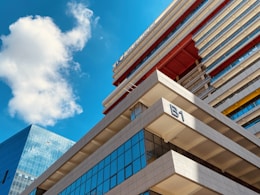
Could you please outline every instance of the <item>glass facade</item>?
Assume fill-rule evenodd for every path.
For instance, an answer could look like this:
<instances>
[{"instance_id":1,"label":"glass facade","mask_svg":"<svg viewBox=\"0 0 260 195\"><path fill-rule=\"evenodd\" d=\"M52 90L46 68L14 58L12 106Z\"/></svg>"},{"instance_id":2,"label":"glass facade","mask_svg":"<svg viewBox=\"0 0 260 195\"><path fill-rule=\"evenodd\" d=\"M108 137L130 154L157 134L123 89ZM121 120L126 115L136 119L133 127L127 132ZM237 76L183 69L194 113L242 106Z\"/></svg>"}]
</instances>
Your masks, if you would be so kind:
<instances>
[{"instance_id":1,"label":"glass facade","mask_svg":"<svg viewBox=\"0 0 260 195\"><path fill-rule=\"evenodd\" d=\"M12 137L4 142L3 141L0 145L0 156L1 154L0 163L0 190L1 194L6 195L8 194L14 177L15 176L17 167L27 138L29 133L30 128L27 128Z\"/></svg>"},{"instance_id":2,"label":"glass facade","mask_svg":"<svg viewBox=\"0 0 260 195\"><path fill-rule=\"evenodd\" d=\"M40 175L53 163L65 152L74 144L74 142L58 135L48 131L42 128L32 125L23 130L0 145L0 152L1 156L5 156L5 158L0 160L1 175L2 179L6 172L8 171L5 182L0 185L0 192L6 192L2 194L16 195L20 194L26 187ZM8 153L8 156L3 154Z\"/></svg>"},{"instance_id":3,"label":"glass facade","mask_svg":"<svg viewBox=\"0 0 260 195\"><path fill-rule=\"evenodd\" d=\"M99 162L91 168L63 190L57 195L101 195L105 194L141 170L164 154L171 150L179 153L209 168L214 171L231 179L234 179L234 177L222 172L222 170L218 168L204 160L198 157L169 142L166 143L163 139L146 130L141 130L136 134ZM161 195L157 193L152 191L148 190L139 194L140 195ZM237 179L235 180L241 184L246 185L242 180ZM34 191L29 195L34 195L36 191Z\"/></svg>"},{"instance_id":4,"label":"glass facade","mask_svg":"<svg viewBox=\"0 0 260 195\"><path fill-rule=\"evenodd\" d=\"M141 130L136 134L99 162L71 184L58 194L61 195L101 195L106 193L132 176L161 156L167 152L171 150L187 155L187 153L182 150L174 145L170 143L166 143L163 139L155 135L150 132L145 130ZM140 194L141 195L157 195L157 193L151 191L147 191Z\"/></svg>"},{"instance_id":5,"label":"glass facade","mask_svg":"<svg viewBox=\"0 0 260 195\"><path fill-rule=\"evenodd\" d=\"M81 194L88 195L99 195L104 194L113 188L118 185L131 176L139 171L146 166L146 159L144 143L144 131L140 131L127 141L115 150L89 170L75 181L69 186L60 193L60 195L77 195Z\"/></svg>"}]
</instances>

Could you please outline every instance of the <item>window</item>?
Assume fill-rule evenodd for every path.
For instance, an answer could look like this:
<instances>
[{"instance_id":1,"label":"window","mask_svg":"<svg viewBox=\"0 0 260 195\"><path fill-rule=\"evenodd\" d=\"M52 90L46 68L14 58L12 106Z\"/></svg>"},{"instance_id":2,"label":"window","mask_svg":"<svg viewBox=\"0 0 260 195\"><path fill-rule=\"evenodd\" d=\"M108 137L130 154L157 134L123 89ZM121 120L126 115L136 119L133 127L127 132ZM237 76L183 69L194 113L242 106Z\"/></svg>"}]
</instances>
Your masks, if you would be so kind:
<instances>
[{"instance_id":1,"label":"window","mask_svg":"<svg viewBox=\"0 0 260 195\"><path fill-rule=\"evenodd\" d=\"M83 192L86 194L92 194L94 193L99 194L103 194L107 192L131 176L139 171L146 166L145 152L144 143L144 131L142 130L136 134L119 147L109 155L99 162L92 168L85 173L69 186L61 192L60 191L59 195L70 195L75 192Z\"/></svg>"},{"instance_id":2,"label":"window","mask_svg":"<svg viewBox=\"0 0 260 195\"><path fill-rule=\"evenodd\" d=\"M147 109L147 107L145 105L139 102L140 103L138 103L130 110L132 111L131 114L131 120L133 120L139 116L142 112L145 112L143 111Z\"/></svg>"}]
</instances>

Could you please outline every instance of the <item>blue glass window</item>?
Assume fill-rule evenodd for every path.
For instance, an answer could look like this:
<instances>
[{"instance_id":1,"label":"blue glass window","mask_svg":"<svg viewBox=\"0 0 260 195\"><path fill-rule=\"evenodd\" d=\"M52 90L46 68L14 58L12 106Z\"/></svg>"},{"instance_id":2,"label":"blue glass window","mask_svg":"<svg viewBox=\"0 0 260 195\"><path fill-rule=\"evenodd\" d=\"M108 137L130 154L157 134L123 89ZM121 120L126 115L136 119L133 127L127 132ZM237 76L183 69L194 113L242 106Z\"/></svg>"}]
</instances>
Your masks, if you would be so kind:
<instances>
[{"instance_id":1,"label":"blue glass window","mask_svg":"<svg viewBox=\"0 0 260 195\"><path fill-rule=\"evenodd\" d=\"M259 33L259 29L254 30L250 35L249 35L242 40L234 46L231 49L221 56L214 62L209 66L207 67L207 71L211 70L212 69L218 65L220 63L226 59L232 54L246 43L247 43L255 38L258 34ZM205 62L205 57L202 61L202 63ZM221 44L222 46L227 42L225 42Z\"/></svg>"},{"instance_id":2,"label":"blue glass window","mask_svg":"<svg viewBox=\"0 0 260 195\"><path fill-rule=\"evenodd\" d=\"M128 140L109 155L98 163L92 168L80 177L74 182L60 193L60 195L70 195L76 192L76 194L103 194L107 192L131 176L139 171L146 166L145 148L144 141L144 131L140 131Z\"/></svg>"},{"instance_id":3,"label":"blue glass window","mask_svg":"<svg viewBox=\"0 0 260 195\"><path fill-rule=\"evenodd\" d=\"M259 44L255 46L249 50L243 55L228 66L216 75L213 78L212 76L211 82L214 82L215 81L222 76L227 73L232 69L237 66L243 62L247 59L251 57L254 54L259 51L260 45L260 44Z\"/></svg>"},{"instance_id":4,"label":"blue glass window","mask_svg":"<svg viewBox=\"0 0 260 195\"><path fill-rule=\"evenodd\" d=\"M241 19L246 17L246 15L250 14L255 7L257 6L258 2L257 2L252 5L239 16L236 18L229 24L216 35L200 49L200 52L203 52L206 48L210 47L210 45L220 37L227 32L235 25L237 25ZM233 14L237 12L237 10L243 6L246 2L247 1L242 1L238 6L231 10L227 16L222 20L221 20L209 31L201 38L200 39L200 40L205 39L205 37L209 35L214 31L219 28L221 27L218 27L222 24L231 17L232 17ZM256 19L257 16L255 16L255 18L247 22L247 25L242 27L243 28L245 28ZM241 27L239 30L241 31ZM196 42L199 43L200 41ZM237 34L236 32L235 34Z\"/></svg>"},{"instance_id":5,"label":"blue glass window","mask_svg":"<svg viewBox=\"0 0 260 195\"><path fill-rule=\"evenodd\" d=\"M128 165L125 169L125 177L126 179L130 177L130 175L131 177L133 173L132 172L132 164Z\"/></svg>"},{"instance_id":6,"label":"blue glass window","mask_svg":"<svg viewBox=\"0 0 260 195\"><path fill-rule=\"evenodd\" d=\"M121 169L117 174L118 180L118 184L122 183L125 179L124 169Z\"/></svg>"},{"instance_id":7,"label":"blue glass window","mask_svg":"<svg viewBox=\"0 0 260 195\"><path fill-rule=\"evenodd\" d=\"M257 124L258 123L260 123L260 116L257 117L243 125L244 128L247 129L248 129L253 126Z\"/></svg>"},{"instance_id":8,"label":"blue glass window","mask_svg":"<svg viewBox=\"0 0 260 195\"><path fill-rule=\"evenodd\" d=\"M238 118L252 110L259 105L260 105L260 96L258 97L257 97L248 103L238 110L237 110L229 115L229 117L233 120L239 119Z\"/></svg>"}]
</instances>

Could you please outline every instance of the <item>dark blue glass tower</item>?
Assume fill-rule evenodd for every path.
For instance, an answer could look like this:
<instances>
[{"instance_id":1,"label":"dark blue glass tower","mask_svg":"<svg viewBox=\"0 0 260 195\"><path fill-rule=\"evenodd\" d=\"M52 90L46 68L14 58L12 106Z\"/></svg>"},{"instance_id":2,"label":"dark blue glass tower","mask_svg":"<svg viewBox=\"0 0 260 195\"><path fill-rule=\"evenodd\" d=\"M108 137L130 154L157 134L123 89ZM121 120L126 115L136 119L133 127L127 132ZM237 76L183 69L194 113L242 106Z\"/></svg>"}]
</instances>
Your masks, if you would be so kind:
<instances>
[{"instance_id":1,"label":"dark blue glass tower","mask_svg":"<svg viewBox=\"0 0 260 195\"><path fill-rule=\"evenodd\" d=\"M6 195L18 195L31 183L40 175L54 162L65 152L74 144L74 142L44 129L34 125L31 125L13 136L7 140L0 144L0 190L1 194Z\"/></svg>"}]
</instances>

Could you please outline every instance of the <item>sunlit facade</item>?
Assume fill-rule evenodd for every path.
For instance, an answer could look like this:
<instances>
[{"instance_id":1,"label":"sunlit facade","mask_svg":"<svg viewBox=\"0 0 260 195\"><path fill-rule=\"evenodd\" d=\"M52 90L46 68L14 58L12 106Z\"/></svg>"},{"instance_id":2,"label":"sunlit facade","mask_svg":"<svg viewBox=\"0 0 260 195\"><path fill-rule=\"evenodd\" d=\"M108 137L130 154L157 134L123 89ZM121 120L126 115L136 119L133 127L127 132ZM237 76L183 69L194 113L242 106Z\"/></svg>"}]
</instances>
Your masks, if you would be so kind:
<instances>
[{"instance_id":1,"label":"sunlit facade","mask_svg":"<svg viewBox=\"0 0 260 195\"><path fill-rule=\"evenodd\" d=\"M178 194L211 195L222 194L233 195L260 194L260 161L259 118L259 90L260 86L259 79L260 64L259 59L259 21L260 2L256 0L245 1L241 0L232 1L226 0L192 0L188 1L178 0L173 2L143 34L121 57L114 65L113 83L117 88L103 101L105 117L95 126L78 142L30 186L26 189L23 195L32 194L57 195L97 195L101 194L116 195L169 195Z\"/></svg>"},{"instance_id":2,"label":"sunlit facade","mask_svg":"<svg viewBox=\"0 0 260 195\"><path fill-rule=\"evenodd\" d=\"M0 144L0 152L1 156L0 161L0 177L1 181L0 186L0 194L13 195L18 195L40 175L52 164L65 152L74 144L74 142L44 129L34 125L31 125L18 133L7 140Z\"/></svg>"}]
</instances>

